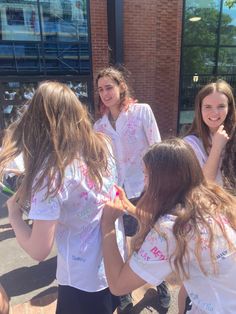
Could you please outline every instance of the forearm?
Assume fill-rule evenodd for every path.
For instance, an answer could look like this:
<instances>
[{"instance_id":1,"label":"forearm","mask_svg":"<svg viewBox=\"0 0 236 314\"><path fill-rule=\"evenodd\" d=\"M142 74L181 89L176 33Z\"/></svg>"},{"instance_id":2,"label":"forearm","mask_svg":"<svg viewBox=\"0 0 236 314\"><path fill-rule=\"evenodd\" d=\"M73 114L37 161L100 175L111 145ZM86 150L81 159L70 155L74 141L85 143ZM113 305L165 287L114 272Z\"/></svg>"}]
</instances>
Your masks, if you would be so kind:
<instances>
[{"instance_id":1,"label":"forearm","mask_svg":"<svg viewBox=\"0 0 236 314\"><path fill-rule=\"evenodd\" d=\"M119 279L122 268L124 266L124 262L120 254L117 244L116 237L115 224L105 224L104 222L103 227L103 253L105 269L109 287L113 291L117 291L117 284L119 287Z\"/></svg>"},{"instance_id":2,"label":"forearm","mask_svg":"<svg viewBox=\"0 0 236 314\"><path fill-rule=\"evenodd\" d=\"M29 225L25 222L19 210L19 213L15 212L13 214L9 214L9 220L15 234L17 241L22 248L31 256L33 257L31 252L30 241L31 234L32 230Z\"/></svg>"},{"instance_id":3,"label":"forearm","mask_svg":"<svg viewBox=\"0 0 236 314\"><path fill-rule=\"evenodd\" d=\"M203 167L203 172L207 180L214 181L216 180L217 175L220 162L221 154L221 150L220 150L216 148L212 148L210 152L209 156L204 166Z\"/></svg>"}]
</instances>

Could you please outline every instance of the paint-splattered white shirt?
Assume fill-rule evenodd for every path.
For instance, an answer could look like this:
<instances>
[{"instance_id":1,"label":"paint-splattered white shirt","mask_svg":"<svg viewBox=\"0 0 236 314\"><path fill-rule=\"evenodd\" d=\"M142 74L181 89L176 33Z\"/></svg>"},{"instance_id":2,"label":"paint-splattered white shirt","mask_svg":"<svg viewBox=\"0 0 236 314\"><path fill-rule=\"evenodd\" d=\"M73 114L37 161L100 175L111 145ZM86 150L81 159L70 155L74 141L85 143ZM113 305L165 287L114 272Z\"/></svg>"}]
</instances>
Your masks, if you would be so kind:
<instances>
[{"instance_id":1,"label":"paint-splattered white shirt","mask_svg":"<svg viewBox=\"0 0 236 314\"><path fill-rule=\"evenodd\" d=\"M124 188L128 198L138 197L142 193L144 186L144 179L142 158L149 147L153 144L161 141L159 130L153 113L150 106L147 104L135 103L130 105L127 111L122 111L116 121L116 130L112 127L106 114L94 124L94 129L109 136L112 140L114 152L116 159L118 174L118 184Z\"/></svg>"},{"instance_id":2,"label":"paint-splattered white shirt","mask_svg":"<svg viewBox=\"0 0 236 314\"><path fill-rule=\"evenodd\" d=\"M199 162L201 167L203 167L206 162L208 158L208 156L205 150L201 139L194 135L189 135L183 138L190 146L191 146L194 151L197 158ZM217 172L216 179L216 183L222 186L223 185L223 181L221 172L220 167L221 169L222 158L221 158Z\"/></svg>"},{"instance_id":3,"label":"paint-splattered white shirt","mask_svg":"<svg viewBox=\"0 0 236 314\"><path fill-rule=\"evenodd\" d=\"M103 185L101 190L98 189L92 180L88 177L88 169L84 162L76 160L72 165L67 167L63 186L56 197L52 198L44 199L45 193L45 188L34 195L31 202L31 209L28 217L35 220L58 220L56 235L56 240L58 252L57 265L57 279L59 284L64 285L68 285L85 291L92 292L98 291L106 288L107 286L102 256L100 221L104 204L109 200L114 198L116 191L113 184L117 182L116 168L113 161L110 160L110 172L103 180ZM116 222L117 240L120 251L123 257L125 247L123 227L122 219Z\"/></svg>"},{"instance_id":4,"label":"paint-splattered white shirt","mask_svg":"<svg viewBox=\"0 0 236 314\"><path fill-rule=\"evenodd\" d=\"M236 313L236 253L230 251L225 240L222 235L217 224L209 217L209 224L213 224L215 238L214 247L214 253L216 257L216 263L219 274L214 274L209 253L209 238L207 230L201 226L201 250L202 264L208 275L204 275L200 269L194 253L195 243L193 236L188 242L188 246L190 254L190 258L189 269L190 279L183 282L189 296L193 303L193 308L189 313L231 314ZM160 219L153 229L149 233L139 251L132 256L129 262L131 269L139 276L147 282L156 286L160 284L172 271L169 260L171 255L174 251L176 241L172 231L175 220L175 216L171 215L166 215ZM224 225L229 238L236 246L236 232L232 230L226 218L220 215L219 219L220 223Z\"/></svg>"}]
</instances>

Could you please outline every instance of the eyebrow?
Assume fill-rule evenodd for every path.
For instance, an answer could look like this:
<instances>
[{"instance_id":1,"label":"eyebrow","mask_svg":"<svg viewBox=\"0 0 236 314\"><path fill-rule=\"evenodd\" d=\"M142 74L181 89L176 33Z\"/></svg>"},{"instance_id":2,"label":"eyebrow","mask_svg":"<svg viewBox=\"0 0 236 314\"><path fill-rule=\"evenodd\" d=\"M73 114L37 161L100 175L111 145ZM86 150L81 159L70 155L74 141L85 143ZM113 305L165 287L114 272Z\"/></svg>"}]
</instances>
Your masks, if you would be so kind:
<instances>
[{"instance_id":1,"label":"eyebrow","mask_svg":"<svg viewBox=\"0 0 236 314\"><path fill-rule=\"evenodd\" d=\"M100 88L114 86L111 84L107 84L103 86L98 86L98 90Z\"/></svg>"}]
</instances>

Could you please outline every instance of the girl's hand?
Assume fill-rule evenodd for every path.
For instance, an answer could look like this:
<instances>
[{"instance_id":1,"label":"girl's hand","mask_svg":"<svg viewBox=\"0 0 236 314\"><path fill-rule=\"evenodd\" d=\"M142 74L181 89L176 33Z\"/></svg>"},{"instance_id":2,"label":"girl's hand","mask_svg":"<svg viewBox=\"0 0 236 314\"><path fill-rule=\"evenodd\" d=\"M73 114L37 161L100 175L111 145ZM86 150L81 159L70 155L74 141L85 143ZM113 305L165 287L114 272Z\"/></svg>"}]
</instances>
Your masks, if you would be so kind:
<instances>
[{"instance_id":1,"label":"girl's hand","mask_svg":"<svg viewBox=\"0 0 236 314\"><path fill-rule=\"evenodd\" d=\"M126 195L123 189L120 187L116 185L115 186L116 190L117 188L117 194L119 197L122 203L123 209L125 209L127 214L135 215L136 207L130 202L126 196Z\"/></svg>"},{"instance_id":2,"label":"girl's hand","mask_svg":"<svg viewBox=\"0 0 236 314\"><path fill-rule=\"evenodd\" d=\"M108 201L105 205L103 209L102 222L102 224L114 224L115 220L119 217L123 215L125 212L121 199L119 197L118 191L113 201Z\"/></svg>"},{"instance_id":3,"label":"girl's hand","mask_svg":"<svg viewBox=\"0 0 236 314\"><path fill-rule=\"evenodd\" d=\"M218 129L214 134L212 137L212 147L217 148L221 151L223 150L225 146L229 139L229 136L224 128L224 125L221 125Z\"/></svg>"},{"instance_id":4,"label":"girl's hand","mask_svg":"<svg viewBox=\"0 0 236 314\"><path fill-rule=\"evenodd\" d=\"M22 217L23 213L23 212L19 203L18 200L17 196L15 194L9 198L6 203L8 208L9 218L20 217L18 216Z\"/></svg>"}]
</instances>

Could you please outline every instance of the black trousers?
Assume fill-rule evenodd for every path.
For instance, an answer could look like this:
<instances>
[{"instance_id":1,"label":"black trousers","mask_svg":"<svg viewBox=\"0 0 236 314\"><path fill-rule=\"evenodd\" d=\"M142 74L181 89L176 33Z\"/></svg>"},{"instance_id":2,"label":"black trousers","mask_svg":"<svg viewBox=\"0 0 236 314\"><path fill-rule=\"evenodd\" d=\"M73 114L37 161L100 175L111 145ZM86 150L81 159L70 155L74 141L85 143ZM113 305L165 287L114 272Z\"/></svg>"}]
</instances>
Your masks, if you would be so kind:
<instances>
[{"instance_id":1,"label":"black trousers","mask_svg":"<svg viewBox=\"0 0 236 314\"><path fill-rule=\"evenodd\" d=\"M56 314L112 314L120 303L119 297L112 295L109 288L101 291L95 292L88 292L77 289L73 287L59 285L58 290L58 298L57 303Z\"/></svg>"}]
</instances>

